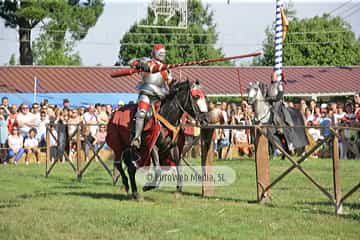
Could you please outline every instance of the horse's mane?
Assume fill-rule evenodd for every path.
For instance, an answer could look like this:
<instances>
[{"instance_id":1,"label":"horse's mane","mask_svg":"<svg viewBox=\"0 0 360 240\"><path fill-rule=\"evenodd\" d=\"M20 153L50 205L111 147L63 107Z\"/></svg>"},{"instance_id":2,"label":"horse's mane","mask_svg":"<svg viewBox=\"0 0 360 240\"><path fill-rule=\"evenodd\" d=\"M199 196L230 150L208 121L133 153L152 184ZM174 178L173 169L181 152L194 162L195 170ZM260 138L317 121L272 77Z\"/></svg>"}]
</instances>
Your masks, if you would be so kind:
<instances>
[{"instance_id":1,"label":"horse's mane","mask_svg":"<svg viewBox=\"0 0 360 240\"><path fill-rule=\"evenodd\" d=\"M172 101L176 94L181 94L182 91L187 90L190 88L190 84L188 80L184 81L177 81L171 84L169 89L169 93L166 97L162 102L162 104L163 104L169 101Z\"/></svg>"},{"instance_id":2,"label":"horse's mane","mask_svg":"<svg viewBox=\"0 0 360 240\"><path fill-rule=\"evenodd\" d=\"M169 94L162 100L161 105L160 114L169 117L168 114L171 114L177 111L178 107L176 105L174 101L175 96L178 96L178 99L181 99L186 93L186 91L188 91L190 87L190 85L189 81L176 81L169 86Z\"/></svg>"}]
</instances>

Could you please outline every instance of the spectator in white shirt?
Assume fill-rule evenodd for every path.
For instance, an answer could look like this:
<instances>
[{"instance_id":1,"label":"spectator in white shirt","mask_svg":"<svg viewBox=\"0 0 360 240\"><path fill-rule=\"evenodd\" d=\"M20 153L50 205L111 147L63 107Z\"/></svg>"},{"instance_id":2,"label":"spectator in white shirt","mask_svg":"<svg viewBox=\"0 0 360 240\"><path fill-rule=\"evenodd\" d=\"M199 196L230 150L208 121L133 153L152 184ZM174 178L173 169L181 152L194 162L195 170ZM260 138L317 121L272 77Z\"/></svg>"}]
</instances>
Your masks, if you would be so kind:
<instances>
[{"instance_id":1,"label":"spectator in white shirt","mask_svg":"<svg viewBox=\"0 0 360 240\"><path fill-rule=\"evenodd\" d=\"M337 110L335 114L334 115L334 123L336 126L339 125L345 116L346 114L343 110L343 105L339 104L337 108Z\"/></svg>"},{"instance_id":2,"label":"spectator in white shirt","mask_svg":"<svg viewBox=\"0 0 360 240\"><path fill-rule=\"evenodd\" d=\"M89 124L90 126L90 131L92 136L95 137L97 129L98 119L97 120L96 110L94 105L90 105L87 112L85 114L84 112L83 119L85 124Z\"/></svg>"},{"instance_id":3,"label":"spectator in white shirt","mask_svg":"<svg viewBox=\"0 0 360 240\"><path fill-rule=\"evenodd\" d=\"M36 138L37 132L35 128L31 128L29 131L28 136L25 140L24 142L24 146L26 155L25 160L26 165L30 164L29 163L29 157L31 153L34 153L36 158L36 162L39 163L39 154L40 152L38 147L39 143L37 139Z\"/></svg>"},{"instance_id":4,"label":"spectator in white shirt","mask_svg":"<svg viewBox=\"0 0 360 240\"><path fill-rule=\"evenodd\" d=\"M49 120L45 111L41 111L40 116L40 121L37 130L37 135L36 137L39 142L39 147L45 147L46 143L45 144L46 136L46 126L49 122Z\"/></svg>"},{"instance_id":5,"label":"spectator in white shirt","mask_svg":"<svg viewBox=\"0 0 360 240\"><path fill-rule=\"evenodd\" d=\"M317 142L319 140L323 139L323 135L322 137L321 132L319 128L309 128L308 130L310 135L312 136L315 142ZM308 121L307 124L307 126L311 126L310 127L314 126L313 122L312 121Z\"/></svg>"},{"instance_id":6,"label":"spectator in white shirt","mask_svg":"<svg viewBox=\"0 0 360 240\"><path fill-rule=\"evenodd\" d=\"M29 113L29 109L28 105L24 104L21 104L20 106L20 110L16 117L16 121L19 128L20 134L24 137L26 137L30 129L34 127L37 127L37 120L34 114L30 112Z\"/></svg>"},{"instance_id":7,"label":"spectator in white shirt","mask_svg":"<svg viewBox=\"0 0 360 240\"><path fill-rule=\"evenodd\" d=\"M40 120L40 105L37 103L33 103L31 109L31 113L33 113L36 118L37 124Z\"/></svg>"}]
</instances>

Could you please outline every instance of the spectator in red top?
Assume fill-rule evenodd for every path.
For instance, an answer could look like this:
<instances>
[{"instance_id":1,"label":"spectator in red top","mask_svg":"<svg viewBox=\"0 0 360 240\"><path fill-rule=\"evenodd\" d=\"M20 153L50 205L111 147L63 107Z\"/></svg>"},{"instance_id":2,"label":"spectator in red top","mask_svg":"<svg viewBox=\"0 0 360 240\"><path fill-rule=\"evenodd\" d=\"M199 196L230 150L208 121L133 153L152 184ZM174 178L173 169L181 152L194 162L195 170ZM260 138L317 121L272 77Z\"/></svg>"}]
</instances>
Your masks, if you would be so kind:
<instances>
[{"instance_id":1,"label":"spectator in red top","mask_svg":"<svg viewBox=\"0 0 360 240\"><path fill-rule=\"evenodd\" d=\"M15 121L17 116L17 107L14 103L12 106L11 104L10 110L10 114L8 115L7 124L8 128L8 132L11 133L13 128L16 123Z\"/></svg>"}]
</instances>

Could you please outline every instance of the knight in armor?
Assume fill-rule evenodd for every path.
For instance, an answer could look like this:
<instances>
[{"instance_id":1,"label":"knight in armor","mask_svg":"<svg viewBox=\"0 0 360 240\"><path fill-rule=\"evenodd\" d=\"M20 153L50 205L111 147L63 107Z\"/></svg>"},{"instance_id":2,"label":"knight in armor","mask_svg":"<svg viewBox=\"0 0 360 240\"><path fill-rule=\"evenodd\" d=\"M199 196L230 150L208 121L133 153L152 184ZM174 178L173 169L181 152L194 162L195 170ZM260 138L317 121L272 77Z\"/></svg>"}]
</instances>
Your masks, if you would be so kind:
<instances>
[{"instance_id":1,"label":"knight in armor","mask_svg":"<svg viewBox=\"0 0 360 240\"><path fill-rule=\"evenodd\" d=\"M284 89L283 82L285 81L277 81L277 75L275 71L272 76L272 79L270 87L267 94L266 100L270 102L272 106L273 110L273 121L275 125L283 125L294 126L294 124L291 116L288 110L283 101L284 93Z\"/></svg>"},{"instance_id":2,"label":"knight in armor","mask_svg":"<svg viewBox=\"0 0 360 240\"><path fill-rule=\"evenodd\" d=\"M135 133L130 145L136 148L140 148L141 142L141 137L144 126L145 118L149 111L151 111L151 105L162 100L168 94L169 90L169 86L172 80L171 74L169 70L159 71L161 72L152 73L153 67L157 68L164 63L166 55L165 46L161 44L154 44L151 54L151 58L145 58L131 60L129 64L132 68L141 69L141 75L142 81L135 87L138 89L139 93L137 104L137 111L135 115Z\"/></svg>"}]
</instances>

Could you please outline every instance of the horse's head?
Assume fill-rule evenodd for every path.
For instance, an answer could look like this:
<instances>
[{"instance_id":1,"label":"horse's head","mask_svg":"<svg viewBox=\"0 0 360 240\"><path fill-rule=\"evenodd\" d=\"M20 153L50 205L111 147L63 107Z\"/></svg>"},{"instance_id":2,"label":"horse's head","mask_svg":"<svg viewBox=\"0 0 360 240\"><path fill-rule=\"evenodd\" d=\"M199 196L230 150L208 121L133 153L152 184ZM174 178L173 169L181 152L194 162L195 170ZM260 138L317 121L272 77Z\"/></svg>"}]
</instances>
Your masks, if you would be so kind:
<instances>
[{"instance_id":1,"label":"horse's head","mask_svg":"<svg viewBox=\"0 0 360 240\"><path fill-rule=\"evenodd\" d=\"M264 100L262 99L266 96L267 88L266 84L257 82L251 82L250 85L247 90L248 99L248 103L250 104L254 104L256 100Z\"/></svg>"},{"instance_id":2,"label":"horse's head","mask_svg":"<svg viewBox=\"0 0 360 240\"><path fill-rule=\"evenodd\" d=\"M174 95L177 102L178 107L195 119L197 123L203 125L208 123L208 111L206 99L206 96L200 85L198 81L194 82L186 80L188 81L183 81L175 83L171 86L170 91L170 95Z\"/></svg>"},{"instance_id":3,"label":"horse's head","mask_svg":"<svg viewBox=\"0 0 360 240\"><path fill-rule=\"evenodd\" d=\"M250 84L247 90L248 103L250 104L254 104L255 100L256 101L259 89L259 87L258 82L252 83L254 82L250 82Z\"/></svg>"}]
</instances>

